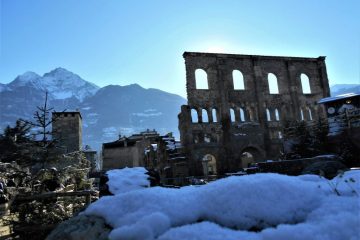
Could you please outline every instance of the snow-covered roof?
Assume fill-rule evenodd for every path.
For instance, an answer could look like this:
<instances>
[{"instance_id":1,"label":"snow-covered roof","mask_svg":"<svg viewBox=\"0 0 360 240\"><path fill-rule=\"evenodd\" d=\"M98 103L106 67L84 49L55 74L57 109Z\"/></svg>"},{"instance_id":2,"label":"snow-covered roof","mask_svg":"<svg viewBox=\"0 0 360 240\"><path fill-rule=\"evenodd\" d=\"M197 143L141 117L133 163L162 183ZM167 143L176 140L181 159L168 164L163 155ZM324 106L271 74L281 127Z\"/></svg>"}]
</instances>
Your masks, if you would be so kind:
<instances>
[{"instance_id":1,"label":"snow-covered roof","mask_svg":"<svg viewBox=\"0 0 360 240\"><path fill-rule=\"evenodd\" d=\"M323 103L335 101L348 98L358 96L360 96L360 93L345 93L347 94L343 94L332 97L327 97L319 100L318 103Z\"/></svg>"}]
</instances>

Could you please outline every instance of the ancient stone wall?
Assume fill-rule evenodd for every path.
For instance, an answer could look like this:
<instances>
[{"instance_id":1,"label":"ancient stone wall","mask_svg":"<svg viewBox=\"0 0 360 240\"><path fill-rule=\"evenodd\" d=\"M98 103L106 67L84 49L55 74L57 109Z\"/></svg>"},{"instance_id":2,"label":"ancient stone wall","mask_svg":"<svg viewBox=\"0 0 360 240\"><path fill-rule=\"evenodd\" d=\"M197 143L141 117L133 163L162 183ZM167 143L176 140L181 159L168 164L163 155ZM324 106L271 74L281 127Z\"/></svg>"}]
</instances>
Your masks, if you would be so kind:
<instances>
[{"instance_id":1,"label":"ancient stone wall","mask_svg":"<svg viewBox=\"0 0 360 240\"><path fill-rule=\"evenodd\" d=\"M185 52L183 56L185 60L188 104L183 106L179 115L179 127L182 144L186 147L190 161L190 170L193 175L202 174L202 159L205 154L212 154L216 159L218 172L221 173L237 171L241 167L245 167L242 160L244 152L249 153L257 160L269 158L277 158L281 147L282 129L286 121L297 120L311 121L324 114L323 109L316 104L318 100L330 95L325 63L325 57L313 58L284 57L225 54ZM202 87L197 77L204 74L206 82Z\"/></svg>"}]
</instances>

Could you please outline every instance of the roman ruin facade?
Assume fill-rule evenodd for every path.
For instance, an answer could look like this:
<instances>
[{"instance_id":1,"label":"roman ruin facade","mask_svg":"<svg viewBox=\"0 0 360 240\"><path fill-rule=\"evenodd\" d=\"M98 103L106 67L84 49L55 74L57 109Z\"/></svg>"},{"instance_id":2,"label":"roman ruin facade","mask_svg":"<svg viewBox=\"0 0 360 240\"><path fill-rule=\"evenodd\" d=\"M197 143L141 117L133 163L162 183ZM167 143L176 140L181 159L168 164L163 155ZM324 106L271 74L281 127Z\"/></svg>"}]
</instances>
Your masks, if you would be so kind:
<instances>
[{"instance_id":1,"label":"roman ruin facade","mask_svg":"<svg viewBox=\"0 0 360 240\"><path fill-rule=\"evenodd\" d=\"M311 121L325 115L323 109L317 102L321 98L328 97L330 93L325 62L325 57L311 58L224 54L189 52L185 52L183 56L185 60L186 72L186 83L188 104L182 106L179 116L179 128L181 136L181 142L186 152L189 162L190 175L219 174L236 171L254 161L269 159L277 159L282 146L282 130L286 122L296 120Z\"/></svg>"}]
</instances>

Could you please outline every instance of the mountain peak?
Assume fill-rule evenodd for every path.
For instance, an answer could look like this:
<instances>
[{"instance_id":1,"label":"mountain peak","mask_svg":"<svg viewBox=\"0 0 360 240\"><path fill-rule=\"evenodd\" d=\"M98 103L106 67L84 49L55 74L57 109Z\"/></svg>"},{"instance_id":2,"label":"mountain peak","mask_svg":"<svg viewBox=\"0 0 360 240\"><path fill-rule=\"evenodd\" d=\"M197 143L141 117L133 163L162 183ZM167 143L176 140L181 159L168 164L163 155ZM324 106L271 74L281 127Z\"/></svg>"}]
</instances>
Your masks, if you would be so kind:
<instances>
[{"instance_id":1,"label":"mountain peak","mask_svg":"<svg viewBox=\"0 0 360 240\"><path fill-rule=\"evenodd\" d=\"M60 67L59 67L49 72L44 74L43 77L61 77L76 76L80 78L79 76L68 70L64 68Z\"/></svg>"}]
</instances>

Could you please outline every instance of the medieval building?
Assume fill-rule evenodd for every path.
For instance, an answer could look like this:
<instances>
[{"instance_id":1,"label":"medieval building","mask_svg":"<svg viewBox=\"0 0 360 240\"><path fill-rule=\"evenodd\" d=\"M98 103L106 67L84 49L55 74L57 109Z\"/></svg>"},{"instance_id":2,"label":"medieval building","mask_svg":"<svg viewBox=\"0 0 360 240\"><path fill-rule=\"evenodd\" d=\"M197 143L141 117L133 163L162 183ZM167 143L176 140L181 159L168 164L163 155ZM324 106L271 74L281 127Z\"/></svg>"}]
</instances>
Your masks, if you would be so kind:
<instances>
[{"instance_id":1,"label":"medieval building","mask_svg":"<svg viewBox=\"0 0 360 240\"><path fill-rule=\"evenodd\" d=\"M128 137L122 137L120 136L118 140L111 142L103 143L102 148L102 170L107 170L120 168L144 166L144 162L145 154L144 149L152 143L159 135L155 130L147 130L138 134L134 134Z\"/></svg>"},{"instance_id":2,"label":"medieval building","mask_svg":"<svg viewBox=\"0 0 360 240\"><path fill-rule=\"evenodd\" d=\"M282 130L285 122L298 120L311 121L325 115L323 108L316 103L320 98L328 97L330 93L325 63L325 57L311 58L244 55L186 52L183 55L186 67L186 81L188 104L182 106L179 116L179 126L181 141L189 161L189 167L190 175L202 175L210 172L214 174L222 174L236 171L252 162L267 159L277 159L282 146Z\"/></svg>"},{"instance_id":3,"label":"medieval building","mask_svg":"<svg viewBox=\"0 0 360 240\"><path fill-rule=\"evenodd\" d=\"M53 112L52 115L53 122L52 123L52 137L56 140L56 144L61 151L65 153L68 153L76 151L80 151L82 148L82 117L79 111L73 112Z\"/></svg>"}]
</instances>

